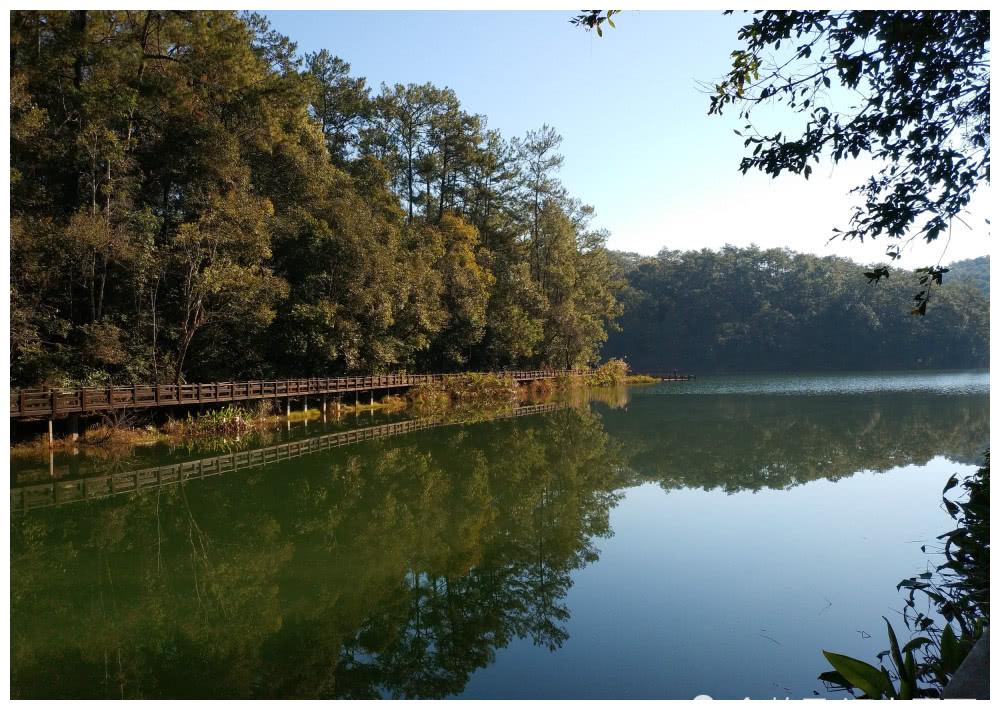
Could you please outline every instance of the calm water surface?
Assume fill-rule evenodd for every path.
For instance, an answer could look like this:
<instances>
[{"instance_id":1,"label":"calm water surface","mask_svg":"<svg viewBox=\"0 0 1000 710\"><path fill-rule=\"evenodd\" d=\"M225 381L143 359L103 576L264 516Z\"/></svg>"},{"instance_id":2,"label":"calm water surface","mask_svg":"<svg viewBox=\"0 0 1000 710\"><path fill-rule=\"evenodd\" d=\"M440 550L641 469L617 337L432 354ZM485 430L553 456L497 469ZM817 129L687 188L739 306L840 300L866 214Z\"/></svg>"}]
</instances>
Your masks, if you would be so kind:
<instances>
[{"instance_id":1,"label":"calm water surface","mask_svg":"<svg viewBox=\"0 0 1000 710\"><path fill-rule=\"evenodd\" d=\"M50 469L57 478L107 487L113 473L267 447L289 458L245 469L238 456L230 473L58 506L39 488L49 477L50 462L13 462L11 533L11 690L13 697L298 697L653 698L814 697L826 649L872 659L885 645L882 614L898 622L902 599L894 584L928 566L921 547L950 526L938 503L949 474L970 472L989 442L988 375L972 373L724 377L603 392L558 410L475 424L440 426L297 456L322 433L380 424L365 420L295 427L266 440L206 444L182 450L153 449L126 459L54 459Z\"/></svg>"}]
</instances>

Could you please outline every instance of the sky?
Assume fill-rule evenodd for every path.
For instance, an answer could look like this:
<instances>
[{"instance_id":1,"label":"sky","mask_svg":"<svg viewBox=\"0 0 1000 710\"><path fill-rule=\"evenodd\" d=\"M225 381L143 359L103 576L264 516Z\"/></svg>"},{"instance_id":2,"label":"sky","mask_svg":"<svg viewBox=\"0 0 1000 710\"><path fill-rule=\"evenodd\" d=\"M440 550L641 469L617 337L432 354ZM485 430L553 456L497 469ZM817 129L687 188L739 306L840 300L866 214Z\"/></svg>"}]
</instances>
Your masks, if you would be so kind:
<instances>
[{"instance_id":1,"label":"sky","mask_svg":"<svg viewBox=\"0 0 1000 710\"><path fill-rule=\"evenodd\" d=\"M609 248L652 255L663 249L717 248L726 244L782 247L822 255L837 254L864 263L885 262L886 241L830 241L834 227L846 227L855 198L847 192L871 173L873 165L865 160L818 166L809 181L794 175L773 179L761 174L743 175L737 170L744 148L732 129L742 127L734 112L722 117L708 115L709 96L699 82L712 82L725 74L743 17L712 12L626 11L615 18L616 29L607 29L602 38L569 24L573 12L439 12L265 11L275 29L297 42L300 54L325 48L351 64L353 76L364 76L376 91L381 83L432 83L453 88L467 112L482 114L509 139L549 123L563 136L561 179L571 194L596 208L595 226L610 231ZM956 225L946 251L943 239L928 246L915 239L898 264L910 268L988 254L985 195L973 200L967 226Z\"/></svg>"}]
</instances>

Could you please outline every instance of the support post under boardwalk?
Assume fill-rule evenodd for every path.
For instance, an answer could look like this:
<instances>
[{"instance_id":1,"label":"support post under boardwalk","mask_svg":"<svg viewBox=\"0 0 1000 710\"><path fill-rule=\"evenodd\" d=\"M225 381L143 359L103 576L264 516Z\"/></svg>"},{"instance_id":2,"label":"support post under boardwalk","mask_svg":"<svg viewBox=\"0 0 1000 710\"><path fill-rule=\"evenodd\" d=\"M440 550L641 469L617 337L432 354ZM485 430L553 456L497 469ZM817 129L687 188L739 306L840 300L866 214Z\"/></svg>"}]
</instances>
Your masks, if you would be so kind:
<instances>
[{"instance_id":1,"label":"support post under boardwalk","mask_svg":"<svg viewBox=\"0 0 1000 710\"><path fill-rule=\"evenodd\" d=\"M289 397L287 398L286 399L286 417L289 417L291 413L291 398Z\"/></svg>"},{"instance_id":2,"label":"support post under boardwalk","mask_svg":"<svg viewBox=\"0 0 1000 710\"><path fill-rule=\"evenodd\" d=\"M53 419L49 417L48 422L48 441L50 449L54 446L53 428Z\"/></svg>"},{"instance_id":3,"label":"support post under boardwalk","mask_svg":"<svg viewBox=\"0 0 1000 710\"><path fill-rule=\"evenodd\" d=\"M304 396L303 401L303 412L306 412L308 409L308 400L307 396Z\"/></svg>"},{"instance_id":4,"label":"support post under boardwalk","mask_svg":"<svg viewBox=\"0 0 1000 710\"><path fill-rule=\"evenodd\" d=\"M68 418L68 424L70 440L76 442L79 438L79 414L71 414Z\"/></svg>"}]
</instances>

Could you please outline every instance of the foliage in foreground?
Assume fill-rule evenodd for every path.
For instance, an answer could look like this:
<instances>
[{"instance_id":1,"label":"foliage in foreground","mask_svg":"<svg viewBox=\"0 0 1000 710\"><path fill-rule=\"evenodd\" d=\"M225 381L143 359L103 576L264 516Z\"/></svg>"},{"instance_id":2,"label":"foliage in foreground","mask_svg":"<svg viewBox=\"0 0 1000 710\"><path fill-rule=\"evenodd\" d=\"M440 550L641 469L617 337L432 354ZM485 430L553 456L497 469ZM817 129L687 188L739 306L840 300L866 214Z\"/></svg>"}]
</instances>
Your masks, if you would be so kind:
<instances>
[{"instance_id":1,"label":"foliage in foreground","mask_svg":"<svg viewBox=\"0 0 1000 710\"><path fill-rule=\"evenodd\" d=\"M873 699L909 699L925 697L940 697L944 689L989 623L989 456L987 452L985 464L960 486L968 493L965 502L955 502L944 495L959 483L957 477L950 477L943 492L944 505L957 524L955 529L939 536L944 542L943 554L946 560L936 568L937 577L931 572L901 581L897 588L909 590L904 616L905 625L916 634L901 649L891 624L886 620L890 649L879 655L879 668L860 660L824 650L824 655L835 670L823 673L818 677L833 687L863 693L863 697ZM946 622L941 629L934 618L917 610L917 594L926 598ZM894 668L890 671L880 662L888 655Z\"/></svg>"},{"instance_id":2,"label":"foliage in foreground","mask_svg":"<svg viewBox=\"0 0 1000 710\"><path fill-rule=\"evenodd\" d=\"M731 54L731 69L720 81L703 85L711 95L709 113L720 115L728 108L737 108L746 154L739 165L742 172L759 171L773 177L789 172L808 178L823 157L837 163L866 156L878 167L874 174L852 190L859 198L846 230L834 228L832 237L847 239L887 238L886 256L895 261L917 236L928 242L952 236L952 227L968 227L964 213L975 191L990 182L990 14L988 10L942 11L913 10L773 11L757 11L737 32L738 46ZM931 295L946 271L939 262L919 270L917 292L911 295L914 314L925 315ZM614 28L614 10L590 10L571 19L572 23L601 34L604 22ZM771 106L779 106L794 120L792 129L756 120L758 108L768 113ZM882 264L867 273L875 282L888 276L890 269Z\"/></svg>"}]
</instances>

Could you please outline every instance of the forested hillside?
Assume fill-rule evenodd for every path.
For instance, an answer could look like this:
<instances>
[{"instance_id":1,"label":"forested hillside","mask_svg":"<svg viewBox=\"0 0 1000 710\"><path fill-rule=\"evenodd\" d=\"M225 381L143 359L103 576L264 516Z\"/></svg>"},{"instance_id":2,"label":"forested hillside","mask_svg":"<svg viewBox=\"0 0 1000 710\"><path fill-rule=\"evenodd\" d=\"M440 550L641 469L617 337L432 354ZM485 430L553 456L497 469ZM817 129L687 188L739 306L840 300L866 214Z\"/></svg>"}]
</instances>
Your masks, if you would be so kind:
<instances>
[{"instance_id":1,"label":"forested hillside","mask_svg":"<svg viewBox=\"0 0 1000 710\"><path fill-rule=\"evenodd\" d=\"M463 106L453 91L430 84L371 87L342 60L326 51L300 56L292 40L275 33L261 16L208 11L16 11L11 14L11 371L14 385L149 381L164 382L388 371L584 365L604 356L625 356L637 370L730 370L985 366L988 353L988 260L955 263L922 319L909 316L915 281L903 272L869 286L859 266L846 260L753 249L661 253L657 258L607 252L605 233L590 226L593 209L570 196L559 180L561 137L547 125L520 137L505 137Z\"/></svg>"},{"instance_id":2,"label":"forested hillside","mask_svg":"<svg viewBox=\"0 0 1000 710\"><path fill-rule=\"evenodd\" d=\"M692 372L797 371L841 369L882 369L987 367L989 352L989 298L971 280L946 274L942 286L933 286L926 317L910 315L917 281L914 274L898 269L877 284L868 284L861 266L847 259L799 254L787 250L727 247L719 251L661 251L657 257L644 258L631 254L615 254L629 281L620 331L612 334L603 352L610 357L624 357L639 371L683 370Z\"/></svg>"},{"instance_id":3,"label":"forested hillside","mask_svg":"<svg viewBox=\"0 0 1000 710\"><path fill-rule=\"evenodd\" d=\"M604 234L587 226L593 209L570 197L558 179L560 137L547 125L518 139L502 136L483 117L466 111L453 91L429 84L370 87L342 60L324 51L300 58L292 41L274 32L261 17L222 12L111 11L11 12L11 361L14 384L204 380L270 376L299 376L407 368L440 370L538 365L573 366L593 361L620 306Z\"/></svg>"},{"instance_id":4,"label":"forested hillside","mask_svg":"<svg viewBox=\"0 0 1000 710\"><path fill-rule=\"evenodd\" d=\"M989 255L972 259L967 259L954 262L948 266L950 272L947 277L952 281L959 280L968 280L979 288L989 297L990 289L990 281L989 277L990 263Z\"/></svg>"}]
</instances>

